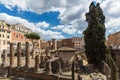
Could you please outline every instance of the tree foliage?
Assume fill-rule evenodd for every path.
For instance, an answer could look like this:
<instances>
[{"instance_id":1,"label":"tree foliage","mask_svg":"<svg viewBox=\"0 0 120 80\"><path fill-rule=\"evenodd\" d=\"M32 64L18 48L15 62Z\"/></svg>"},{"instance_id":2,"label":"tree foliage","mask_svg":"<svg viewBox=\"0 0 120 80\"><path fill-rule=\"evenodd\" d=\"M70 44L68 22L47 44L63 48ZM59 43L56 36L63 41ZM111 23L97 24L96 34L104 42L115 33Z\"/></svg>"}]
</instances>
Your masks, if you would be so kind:
<instances>
[{"instance_id":1,"label":"tree foliage","mask_svg":"<svg viewBox=\"0 0 120 80\"><path fill-rule=\"evenodd\" d=\"M117 67L116 64L111 56L110 51L107 47L105 43L105 31L106 31L104 23L105 23L105 17L102 10L99 5L99 2L95 7L93 3L94 2L92 2L89 8L89 12L87 13L86 14L86 21L88 22L88 26L86 30L84 32L85 45L86 53L89 62L94 64L94 65L100 69L102 61L104 61L108 64L111 69L111 72L112 80L117 80L117 75L118 75L117 71Z\"/></svg>"},{"instance_id":2,"label":"tree foliage","mask_svg":"<svg viewBox=\"0 0 120 80\"><path fill-rule=\"evenodd\" d=\"M40 38L39 34L37 34L33 32L31 33L26 33L24 36L32 41L33 47L33 51L34 49L34 44L37 40L41 39Z\"/></svg>"},{"instance_id":3,"label":"tree foliage","mask_svg":"<svg viewBox=\"0 0 120 80\"><path fill-rule=\"evenodd\" d=\"M39 34L37 34L33 32L31 33L26 33L24 36L29 39L32 40L39 40L40 38Z\"/></svg>"},{"instance_id":4,"label":"tree foliage","mask_svg":"<svg viewBox=\"0 0 120 80\"><path fill-rule=\"evenodd\" d=\"M89 8L89 12L87 13L86 14L86 21L88 22L88 26L86 30L84 32L85 44L86 42L85 46L86 50L86 54L90 62L96 65L98 64L103 60L105 60L105 56L107 55L105 55L107 52L107 48L105 44L105 24L104 26L105 19L105 15L104 17L103 12L100 7L98 3L97 6L94 6L93 2L92 2Z\"/></svg>"}]
</instances>

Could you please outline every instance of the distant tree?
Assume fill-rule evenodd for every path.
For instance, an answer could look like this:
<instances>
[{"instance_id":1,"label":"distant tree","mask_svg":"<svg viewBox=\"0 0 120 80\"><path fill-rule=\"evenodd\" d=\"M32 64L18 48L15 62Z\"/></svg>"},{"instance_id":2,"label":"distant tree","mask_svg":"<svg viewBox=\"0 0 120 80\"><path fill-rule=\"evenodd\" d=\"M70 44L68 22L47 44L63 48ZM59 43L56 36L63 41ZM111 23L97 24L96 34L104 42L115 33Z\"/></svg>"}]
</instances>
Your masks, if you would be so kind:
<instances>
[{"instance_id":1,"label":"distant tree","mask_svg":"<svg viewBox=\"0 0 120 80\"><path fill-rule=\"evenodd\" d=\"M33 47L32 51L32 55L35 55L34 54L34 46L35 42L37 42L40 38L39 34L37 34L33 32L31 33L26 33L24 36L30 40L31 40ZM33 57L35 56L31 56Z\"/></svg>"}]
</instances>

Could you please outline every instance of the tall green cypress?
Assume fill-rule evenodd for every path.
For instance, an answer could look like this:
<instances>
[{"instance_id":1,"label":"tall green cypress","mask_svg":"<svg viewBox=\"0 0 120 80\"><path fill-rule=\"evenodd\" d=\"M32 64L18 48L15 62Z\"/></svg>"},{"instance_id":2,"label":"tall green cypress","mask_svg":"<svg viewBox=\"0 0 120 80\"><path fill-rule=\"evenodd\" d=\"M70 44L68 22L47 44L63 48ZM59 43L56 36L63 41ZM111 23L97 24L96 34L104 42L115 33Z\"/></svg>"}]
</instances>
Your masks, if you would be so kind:
<instances>
[{"instance_id":1,"label":"tall green cypress","mask_svg":"<svg viewBox=\"0 0 120 80\"><path fill-rule=\"evenodd\" d=\"M92 3L94 2L92 2L89 8L89 12L87 13L86 14L86 21L88 22L88 26L86 30L84 32L85 46L86 50L86 54L88 58L89 62L94 64L97 65L103 60L105 60L105 55L106 57L105 53L107 53L107 51L105 43L105 29L106 31L104 23L105 21L105 15L104 17L103 12L99 5L99 2L96 6Z\"/></svg>"},{"instance_id":2,"label":"tall green cypress","mask_svg":"<svg viewBox=\"0 0 120 80\"><path fill-rule=\"evenodd\" d=\"M96 7L93 2L90 4L89 11L90 12L86 13L86 21L88 22L88 26L86 30L84 31L85 47L86 51L86 55L88 58L89 63L95 64L93 65L100 69L101 68L101 64L103 60L104 61L108 64L111 69L111 80L118 80L118 76L117 67L112 57L111 56L110 52L105 43L105 31L106 31L104 23L105 23L105 17L102 10L99 5L99 3L97 3Z\"/></svg>"}]
</instances>

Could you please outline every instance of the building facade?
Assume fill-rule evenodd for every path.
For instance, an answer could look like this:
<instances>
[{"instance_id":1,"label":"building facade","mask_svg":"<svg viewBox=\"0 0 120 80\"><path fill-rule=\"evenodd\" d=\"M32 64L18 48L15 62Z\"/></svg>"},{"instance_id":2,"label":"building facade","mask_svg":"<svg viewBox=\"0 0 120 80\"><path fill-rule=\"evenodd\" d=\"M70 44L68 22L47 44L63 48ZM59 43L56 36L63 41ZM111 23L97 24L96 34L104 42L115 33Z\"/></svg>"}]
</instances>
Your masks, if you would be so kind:
<instances>
[{"instance_id":1,"label":"building facade","mask_svg":"<svg viewBox=\"0 0 120 80\"><path fill-rule=\"evenodd\" d=\"M46 41L41 39L40 42L40 49L45 50L49 45L50 44Z\"/></svg>"},{"instance_id":2,"label":"building facade","mask_svg":"<svg viewBox=\"0 0 120 80\"><path fill-rule=\"evenodd\" d=\"M82 37L73 37L71 38L70 38L59 40L52 39L51 41L48 41L50 49L55 49L55 50L60 48L63 47L68 47L73 48L79 50L84 48L84 38Z\"/></svg>"},{"instance_id":3,"label":"building facade","mask_svg":"<svg viewBox=\"0 0 120 80\"><path fill-rule=\"evenodd\" d=\"M0 51L3 51L5 49L9 50L9 45L11 41L11 25L10 25L3 21L0 21Z\"/></svg>"},{"instance_id":4,"label":"building facade","mask_svg":"<svg viewBox=\"0 0 120 80\"><path fill-rule=\"evenodd\" d=\"M120 31L113 34L110 34L108 37L107 45L110 46L112 46L114 48L120 48Z\"/></svg>"},{"instance_id":5,"label":"building facade","mask_svg":"<svg viewBox=\"0 0 120 80\"><path fill-rule=\"evenodd\" d=\"M73 37L72 40L73 44L73 48L77 49L80 50L78 49L83 49L84 47L84 37Z\"/></svg>"},{"instance_id":6,"label":"building facade","mask_svg":"<svg viewBox=\"0 0 120 80\"><path fill-rule=\"evenodd\" d=\"M84 48L84 38L82 37L73 37L68 39L64 39L61 41L62 43L61 42L62 46L63 48L64 46L73 48L79 50Z\"/></svg>"},{"instance_id":7,"label":"building facade","mask_svg":"<svg viewBox=\"0 0 120 80\"><path fill-rule=\"evenodd\" d=\"M11 41L14 45L15 50L17 47L17 43L20 42L21 42L21 45L23 49L25 46L25 42L30 42L30 40L25 37L24 34L33 32L30 30L32 29L27 28L24 26L20 24L14 24L13 26L12 24L12 28L11 32L12 30L11 34L12 40ZM31 44L30 44L31 46L33 45Z\"/></svg>"}]
</instances>

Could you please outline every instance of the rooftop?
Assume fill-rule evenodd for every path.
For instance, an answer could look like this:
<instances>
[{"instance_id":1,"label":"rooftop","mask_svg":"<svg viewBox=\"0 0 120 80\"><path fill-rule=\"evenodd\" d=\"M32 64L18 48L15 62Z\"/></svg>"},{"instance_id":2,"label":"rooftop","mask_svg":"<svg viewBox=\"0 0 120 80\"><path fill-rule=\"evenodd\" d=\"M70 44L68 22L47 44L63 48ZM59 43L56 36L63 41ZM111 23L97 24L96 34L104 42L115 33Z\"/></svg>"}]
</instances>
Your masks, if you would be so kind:
<instances>
[{"instance_id":1,"label":"rooftop","mask_svg":"<svg viewBox=\"0 0 120 80\"><path fill-rule=\"evenodd\" d=\"M57 50L59 51L75 51L76 49L68 47L62 47Z\"/></svg>"}]
</instances>

